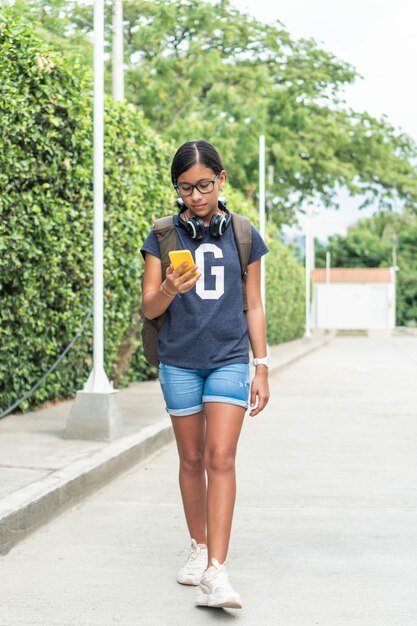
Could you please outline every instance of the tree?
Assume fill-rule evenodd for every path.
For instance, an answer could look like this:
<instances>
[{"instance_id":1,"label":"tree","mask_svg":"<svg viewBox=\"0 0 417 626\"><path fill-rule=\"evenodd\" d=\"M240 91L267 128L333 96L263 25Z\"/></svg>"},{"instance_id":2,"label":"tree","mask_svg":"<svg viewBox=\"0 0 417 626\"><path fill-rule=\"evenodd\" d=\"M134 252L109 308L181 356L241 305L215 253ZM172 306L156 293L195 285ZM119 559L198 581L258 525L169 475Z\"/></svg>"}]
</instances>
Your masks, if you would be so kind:
<instances>
[{"instance_id":1,"label":"tree","mask_svg":"<svg viewBox=\"0 0 417 626\"><path fill-rule=\"evenodd\" d=\"M69 55L78 55L85 65L92 67L93 63L93 51L91 39L84 32L75 18L79 11L77 0L5 0L4 4L8 4L12 6L15 14L26 19L42 38L59 51ZM88 23L90 24L90 17Z\"/></svg>"},{"instance_id":2,"label":"tree","mask_svg":"<svg viewBox=\"0 0 417 626\"><path fill-rule=\"evenodd\" d=\"M213 4L196 0L124 0L124 28L126 47L126 98L137 105L158 132L176 145L189 138L204 137L218 146L224 158L233 185L255 200L258 165L258 136L265 133L269 150L268 163L274 166L275 180L273 184L271 209L276 223L291 223L295 210L306 199L316 196L328 207L336 202L336 188L340 185L346 186L352 195L363 195L363 204L376 203L382 208L390 208L400 200L408 207L417 208L417 175L413 166L417 148L412 140L392 127L386 118L377 120L366 113L360 113L347 109L341 97L342 89L357 78L356 69L318 47L313 40L294 40L279 22L268 26L238 11L226 0ZM84 45L91 46L89 37L92 31L92 7L71 3L65 15L66 32L85 34ZM111 44L111 0L106 0L108 50ZM50 6L46 0L18 0L22 6ZM62 0L54 0L54 6L62 4ZM42 23L48 28L46 17Z\"/></svg>"}]
</instances>

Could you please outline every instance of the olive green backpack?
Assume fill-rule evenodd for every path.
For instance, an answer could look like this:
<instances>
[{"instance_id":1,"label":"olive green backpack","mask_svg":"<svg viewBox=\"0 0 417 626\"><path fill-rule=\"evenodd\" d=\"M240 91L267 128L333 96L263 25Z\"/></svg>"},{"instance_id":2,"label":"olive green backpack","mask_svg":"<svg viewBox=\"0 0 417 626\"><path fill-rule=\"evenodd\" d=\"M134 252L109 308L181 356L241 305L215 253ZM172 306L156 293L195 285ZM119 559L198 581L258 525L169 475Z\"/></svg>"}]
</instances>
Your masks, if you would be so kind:
<instances>
[{"instance_id":1,"label":"olive green backpack","mask_svg":"<svg viewBox=\"0 0 417 626\"><path fill-rule=\"evenodd\" d=\"M234 213L231 214L233 230L237 246L241 268L243 297L243 310L247 311L247 302L245 281L247 272L247 267L251 252L252 246L252 233L250 220L246 216ZM161 254L162 274L162 280L165 280L166 272L171 263L167 252L178 249L178 238L173 219L173 215L157 219L154 224L153 229L158 241ZM146 318L141 310L142 324L142 338L144 355L148 362L155 367L159 367L159 360L157 352L158 337L166 316L165 312L161 315L151 320Z\"/></svg>"}]
</instances>

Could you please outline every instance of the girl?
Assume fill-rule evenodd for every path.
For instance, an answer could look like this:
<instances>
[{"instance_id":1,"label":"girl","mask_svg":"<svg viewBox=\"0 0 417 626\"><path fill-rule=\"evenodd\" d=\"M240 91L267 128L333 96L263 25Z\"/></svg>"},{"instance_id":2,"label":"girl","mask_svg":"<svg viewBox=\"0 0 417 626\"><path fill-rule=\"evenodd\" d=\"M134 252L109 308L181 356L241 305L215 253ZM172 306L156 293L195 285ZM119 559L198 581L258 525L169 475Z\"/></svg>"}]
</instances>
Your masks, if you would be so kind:
<instances>
[{"instance_id":1,"label":"girl","mask_svg":"<svg viewBox=\"0 0 417 626\"><path fill-rule=\"evenodd\" d=\"M269 251L256 229L252 226L252 248L246 276L247 312L243 312L241 270L230 214L219 200L219 194L225 186L226 173L217 150L208 142L200 140L186 142L176 151L171 168L172 183L179 196L180 213L173 218L180 249L190 249L197 264L186 270L186 262L175 271L171 264L162 281L161 255L155 233L151 230L141 250L145 260L142 309L147 319L153 319L166 311L167 315L159 335L158 348L160 382L167 410L171 417L179 455L179 481L186 520L191 539L191 546L188 561L177 573L178 583L199 586L196 598L197 605L242 608L241 599L228 580L225 564L229 543L236 491L235 459L238 440L250 394L251 416L255 416L265 407L269 398L266 329L260 290L260 258ZM248 338L251 344L256 372L250 388Z\"/></svg>"}]
</instances>

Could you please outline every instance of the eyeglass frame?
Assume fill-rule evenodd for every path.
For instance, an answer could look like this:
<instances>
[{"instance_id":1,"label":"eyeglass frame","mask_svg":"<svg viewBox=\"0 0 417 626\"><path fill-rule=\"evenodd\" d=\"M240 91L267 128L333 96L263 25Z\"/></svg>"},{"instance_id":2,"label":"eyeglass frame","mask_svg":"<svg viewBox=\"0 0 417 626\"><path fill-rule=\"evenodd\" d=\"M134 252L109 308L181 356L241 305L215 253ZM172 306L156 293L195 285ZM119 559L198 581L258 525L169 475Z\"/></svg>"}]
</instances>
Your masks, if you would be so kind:
<instances>
[{"instance_id":1,"label":"eyeglass frame","mask_svg":"<svg viewBox=\"0 0 417 626\"><path fill-rule=\"evenodd\" d=\"M173 185L178 195L182 197L188 197L193 195L194 189L197 189L202 195L206 195L213 192L214 188L215 181L220 177L220 173L218 173L213 180L204 179L195 184L189 183L174 183ZM209 191L201 191L198 186L203 182L206 183L210 182L213 184L213 188ZM186 195L180 193L179 186L181 184L185 184L189 185L192 189L191 188L191 193L185 194Z\"/></svg>"}]
</instances>

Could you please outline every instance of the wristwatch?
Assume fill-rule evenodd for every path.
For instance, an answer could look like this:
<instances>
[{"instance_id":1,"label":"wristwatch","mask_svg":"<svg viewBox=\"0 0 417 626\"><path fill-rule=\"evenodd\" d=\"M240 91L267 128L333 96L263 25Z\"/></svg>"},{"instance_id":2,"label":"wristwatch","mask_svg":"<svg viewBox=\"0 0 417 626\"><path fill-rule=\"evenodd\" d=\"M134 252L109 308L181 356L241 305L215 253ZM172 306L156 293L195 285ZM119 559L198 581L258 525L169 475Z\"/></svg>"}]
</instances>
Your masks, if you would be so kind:
<instances>
[{"instance_id":1,"label":"wristwatch","mask_svg":"<svg viewBox=\"0 0 417 626\"><path fill-rule=\"evenodd\" d=\"M255 358L253 359L253 363L255 366L260 365L265 365L268 369L269 367L270 361L268 356L261 358Z\"/></svg>"}]
</instances>

